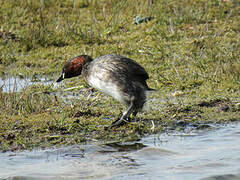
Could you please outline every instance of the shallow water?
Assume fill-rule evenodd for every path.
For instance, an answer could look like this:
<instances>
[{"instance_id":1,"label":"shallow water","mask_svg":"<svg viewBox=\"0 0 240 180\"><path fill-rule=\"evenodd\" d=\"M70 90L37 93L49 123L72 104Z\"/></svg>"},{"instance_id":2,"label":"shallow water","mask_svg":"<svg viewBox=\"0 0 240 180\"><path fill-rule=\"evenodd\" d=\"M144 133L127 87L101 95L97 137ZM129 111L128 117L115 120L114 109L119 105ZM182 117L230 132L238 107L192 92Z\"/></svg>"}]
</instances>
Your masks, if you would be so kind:
<instances>
[{"instance_id":1,"label":"shallow water","mask_svg":"<svg viewBox=\"0 0 240 180\"><path fill-rule=\"evenodd\" d=\"M0 78L0 87L3 93L4 92L18 92L31 85L36 84L45 84L45 85L53 83L53 81L47 80L47 79L43 77L43 78L32 79L26 78L12 77L8 77L4 79Z\"/></svg>"},{"instance_id":2,"label":"shallow water","mask_svg":"<svg viewBox=\"0 0 240 180\"><path fill-rule=\"evenodd\" d=\"M92 144L78 145L57 149L51 149L20 152L18 153L12 152L0 153L0 178L17 179L124 179L151 179L182 180L204 179L209 180L218 179L225 180L240 179L240 145L239 141L240 135L240 123L234 123L222 127L209 130L199 131L193 131L189 133L163 134L159 136L149 136L139 141L126 144L121 144L116 142L102 143L97 142Z\"/></svg>"},{"instance_id":3,"label":"shallow water","mask_svg":"<svg viewBox=\"0 0 240 180\"><path fill-rule=\"evenodd\" d=\"M27 88L28 88L33 85L50 85L50 87L56 90L53 92L52 93L60 96L66 100L67 101L71 102L72 99L79 99L83 98L85 99L90 97L94 97L94 93L89 90L88 88L81 86L77 86L69 88L62 88L61 83L56 83L55 81L51 80L50 81L48 77L35 78L35 79L26 78L24 79L17 77L8 77L4 79L0 78L0 91L8 93L11 93L20 92ZM74 90L76 91L71 91Z\"/></svg>"}]
</instances>

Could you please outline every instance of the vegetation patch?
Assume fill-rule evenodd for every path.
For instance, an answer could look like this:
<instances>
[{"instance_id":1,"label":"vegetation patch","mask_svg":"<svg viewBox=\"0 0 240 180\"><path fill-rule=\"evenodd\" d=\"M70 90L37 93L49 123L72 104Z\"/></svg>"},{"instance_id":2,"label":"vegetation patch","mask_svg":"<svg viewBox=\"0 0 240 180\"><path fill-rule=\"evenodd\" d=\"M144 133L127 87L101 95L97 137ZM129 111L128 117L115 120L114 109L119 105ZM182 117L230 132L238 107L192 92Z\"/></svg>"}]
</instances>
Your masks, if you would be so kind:
<instances>
[{"instance_id":1,"label":"vegetation patch","mask_svg":"<svg viewBox=\"0 0 240 180\"><path fill-rule=\"evenodd\" d=\"M196 1L185 0L181 1L146 1L86 0L73 1L69 0L43 1L17 1L2 1L0 8L0 87L0 147L1 151L12 150L31 149L39 147L59 146L80 143L93 140L103 140L130 141L137 140L149 134L173 130L183 130L187 127L206 128L216 123L226 123L240 120L240 39L239 2L234 0ZM68 59L81 54L86 54L95 58L101 55L112 53L120 54L135 60L145 68L150 77L148 84L157 91L149 95L149 100L143 112L136 117L133 122L117 128L107 128L120 114L125 108L111 98L89 88L83 80L79 77L68 80L58 86L51 84L33 84L20 90L4 91L4 87L8 86L6 82L9 77L29 78L35 81L44 77L50 81L55 81L60 73L63 65Z\"/></svg>"}]
</instances>

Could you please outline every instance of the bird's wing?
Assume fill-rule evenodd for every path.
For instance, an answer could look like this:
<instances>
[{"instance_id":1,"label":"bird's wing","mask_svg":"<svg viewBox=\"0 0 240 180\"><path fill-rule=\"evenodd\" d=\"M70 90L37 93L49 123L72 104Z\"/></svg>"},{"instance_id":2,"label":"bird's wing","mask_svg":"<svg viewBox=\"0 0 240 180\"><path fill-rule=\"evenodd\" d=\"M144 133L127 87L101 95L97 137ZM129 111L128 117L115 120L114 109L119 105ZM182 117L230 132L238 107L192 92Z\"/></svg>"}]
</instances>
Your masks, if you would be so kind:
<instances>
[{"instance_id":1,"label":"bird's wing","mask_svg":"<svg viewBox=\"0 0 240 180\"><path fill-rule=\"evenodd\" d=\"M141 66L136 62L131 59L118 55L112 54L114 55L107 55L99 57L94 60L102 69L113 72L114 73L118 73L127 75L130 78L134 78L138 79L145 80L149 78L148 74L142 66Z\"/></svg>"}]
</instances>

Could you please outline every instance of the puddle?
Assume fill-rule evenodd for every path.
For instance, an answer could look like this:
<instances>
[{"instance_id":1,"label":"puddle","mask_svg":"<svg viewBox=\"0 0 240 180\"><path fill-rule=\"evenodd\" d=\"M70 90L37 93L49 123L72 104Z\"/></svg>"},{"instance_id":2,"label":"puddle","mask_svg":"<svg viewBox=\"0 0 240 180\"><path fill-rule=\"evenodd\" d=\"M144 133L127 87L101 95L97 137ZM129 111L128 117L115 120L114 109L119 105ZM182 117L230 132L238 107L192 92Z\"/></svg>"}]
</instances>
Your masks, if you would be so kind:
<instances>
[{"instance_id":1,"label":"puddle","mask_svg":"<svg viewBox=\"0 0 240 180\"><path fill-rule=\"evenodd\" d=\"M14 77L8 77L4 79L0 78L0 87L3 93L4 92L18 92L31 85L36 84L44 84L46 85L51 84L54 82L49 80L48 80L45 78L44 77L39 79L22 78Z\"/></svg>"},{"instance_id":2,"label":"puddle","mask_svg":"<svg viewBox=\"0 0 240 180\"><path fill-rule=\"evenodd\" d=\"M240 123L236 123L206 131L195 131L188 135L179 132L171 135L165 134L145 137L141 141L122 144L117 142L102 143L98 142L92 144L78 145L63 148L18 152L12 152L0 153L0 179L94 179L150 179L179 180L207 180L222 179L227 180L240 179L240 145L239 141L240 135Z\"/></svg>"},{"instance_id":3,"label":"puddle","mask_svg":"<svg viewBox=\"0 0 240 180\"><path fill-rule=\"evenodd\" d=\"M53 93L62 97L71 104L71 100L76 99L83 99L81 98L87 99L91 97L95 100L98 93L94 92L93 92L88 88L81 86L76 86L68 88L62 87L62 83L56 83L55 81L51 80L50 80L46 77L39 78L33 79L27 78L23 79L18 77L8 77L4 79L0 79L0 90L3 92L11 93L12 92L20 92L24 89L29 87L32 85L41 85L39 84L46 85L52 85L53 89L57 90L53 92ZM71 91L74 90L76 91Z\"/></svg>"}]
</instances>

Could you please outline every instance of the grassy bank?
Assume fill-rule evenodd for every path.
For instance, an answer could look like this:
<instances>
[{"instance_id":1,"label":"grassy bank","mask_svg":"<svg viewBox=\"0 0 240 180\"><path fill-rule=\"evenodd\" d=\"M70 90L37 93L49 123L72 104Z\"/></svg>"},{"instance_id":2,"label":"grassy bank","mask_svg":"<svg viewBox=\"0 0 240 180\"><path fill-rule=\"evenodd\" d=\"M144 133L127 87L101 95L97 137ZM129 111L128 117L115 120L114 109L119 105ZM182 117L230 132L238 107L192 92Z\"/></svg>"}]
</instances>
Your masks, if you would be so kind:
<instances>
[{"instance_id":1,"label":"grassy bank","mask_svg":"<svg viewBox=\"0 0 240 180\"><path fill-rule=\"evenodd\" d=\"M149 96L149 101L145 109L138 117L139 122L135 122L119 128L107 129L105 125L109 125L120 113L124 107L115 102L112 98L101 95L96 98L97 92L87 99L89 91L85 83L79 78L72 79L56 88L50 85L37 85L28 87L19 92L0 92L0 145L2 150L12 150L34 148L34 147L78 143L93 139L107 140L112 139L125 141L138 139L147 134L158 133L170 128L183 128L187 124L199 125L220 122L227 122L240 119L240 20L240 4L237 0L191 1L186 0L180 1L175 0L167 1L118 1L114 0L104 1L91 0L39 1L0 1L0 73L1 77L13 76L34 78L44 76L55 81L64 63L70 58L82 54L88 54L95 58L101 55L112 53L120 54L133 59L145 67L150 76L149 86L159 90ZM72 99L68 100L60 93L63 89L73 86L84 86L78 90L72 90L76 94L81 94ZM144 22L145 17L153 17L150 21ZM134 17L141 16L139 20Z\"/></svg>"}]
</instances>

